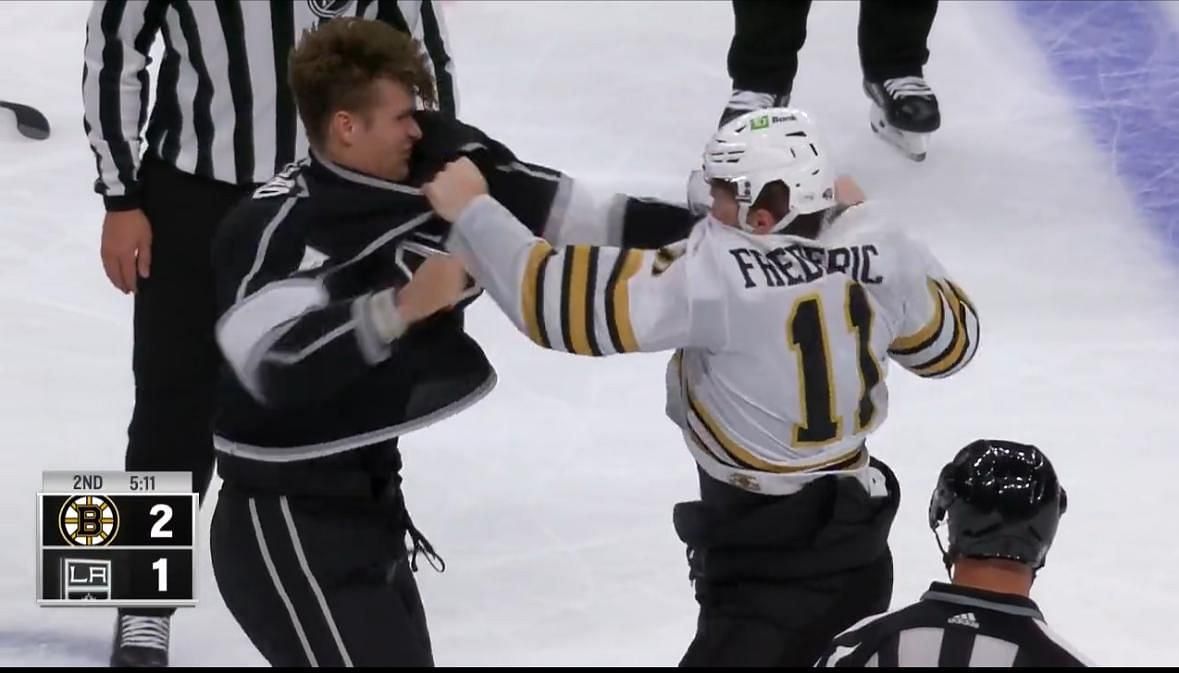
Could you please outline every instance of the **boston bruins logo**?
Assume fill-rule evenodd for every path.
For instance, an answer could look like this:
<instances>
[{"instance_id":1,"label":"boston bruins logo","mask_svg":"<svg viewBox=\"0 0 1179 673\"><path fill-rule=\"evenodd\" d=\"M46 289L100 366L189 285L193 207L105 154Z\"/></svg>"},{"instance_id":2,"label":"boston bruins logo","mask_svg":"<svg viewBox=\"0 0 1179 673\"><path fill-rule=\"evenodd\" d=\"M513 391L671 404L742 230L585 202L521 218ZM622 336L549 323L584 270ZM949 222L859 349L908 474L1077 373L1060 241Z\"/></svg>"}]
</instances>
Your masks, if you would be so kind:
<instances>
[{"instance_id":1,"label":"boston bruins logo","mask_svg":"<svg viewBox=\"0 0 1179 673\"><path fill-rule=\"evenodd\" d=\"M342 15L353 0L306 0L311 12L322 19L331 19Z\"/></svg>"},{"instance_id":2,"label":"boston bruins logo","mask_svg":"<svg viewBox=\"0 0 1179 673\"><path fill-rule=\"evenodd\" d=\"M75 546L105 546L113 541L118 531L119 523L118 511L111 499L96 495L79 495L71 498L64 503L59 514L59 527L64 540Z\"/></svg>"}]
</instances>

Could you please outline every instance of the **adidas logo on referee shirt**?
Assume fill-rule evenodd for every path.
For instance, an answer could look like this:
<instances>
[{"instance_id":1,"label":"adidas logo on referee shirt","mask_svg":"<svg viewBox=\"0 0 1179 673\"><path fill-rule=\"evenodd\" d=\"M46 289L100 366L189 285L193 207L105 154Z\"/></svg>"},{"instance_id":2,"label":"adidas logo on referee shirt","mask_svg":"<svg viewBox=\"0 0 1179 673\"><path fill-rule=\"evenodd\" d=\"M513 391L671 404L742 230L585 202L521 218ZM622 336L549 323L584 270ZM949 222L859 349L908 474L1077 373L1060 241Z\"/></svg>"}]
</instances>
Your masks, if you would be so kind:
<instances>
[{"instance_id":1,"label":"adidas logo on referee shirt","mask_svg":"<svg viewBox=\"0 0 1179 673\"><path fill-rule=\"evenodd\" d=\"M952 617L948 620L948 624L956 624L966 626L977 629L979 625L973 612L959 614Z\"/></svg>"}]
</instances>

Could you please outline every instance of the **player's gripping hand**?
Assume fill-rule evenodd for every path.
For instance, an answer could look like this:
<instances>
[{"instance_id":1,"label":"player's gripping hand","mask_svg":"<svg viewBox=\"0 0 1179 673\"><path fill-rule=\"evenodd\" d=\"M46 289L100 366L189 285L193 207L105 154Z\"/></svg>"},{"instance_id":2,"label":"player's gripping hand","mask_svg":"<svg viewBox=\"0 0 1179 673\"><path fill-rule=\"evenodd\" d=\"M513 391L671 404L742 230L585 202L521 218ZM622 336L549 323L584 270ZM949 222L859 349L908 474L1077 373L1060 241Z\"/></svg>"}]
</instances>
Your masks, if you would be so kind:
<instances>
[{"instance_id":1,"label":"player's gripping hand","mask_svg":"<svg viewBox=\"0 0 1179 673\"><path fill-rule=\"evenodd\" d=\"M865 194L859 185L850 176L842 175L836 178L834 187L835 197L836 201L842 206L848 207L858 205L862 203L866 200Z\"/></svg>"},{"instance_id":2,"label":"player's gripping hand","mask_svg":"<svg viewBox=\"0 0 1179 673\"><path fill-rule=\"evenodd\" d=\"M435 254L427 258L417 269L408 283L397 292L397 307L406 321L412 323L425 318L441 310L452 307L460 301L467 287L468 277L463 264L456 258L447 254Z\"/></svg>"},{"instance_id":3,"label":"player's gripping hand","mask_svg":"<svg viewBox=\"0 0 1179 673\"><path fill-rule=\"evenodd\" d=\"M444 219L450 222L456 221L465 208L477 197L488 193L487 182L477 167L469 158L463 157L455 161L448 163L446 167L436 175L432 181L423 186L422 190L437 214Z\"/></svg>"}]
</instances>

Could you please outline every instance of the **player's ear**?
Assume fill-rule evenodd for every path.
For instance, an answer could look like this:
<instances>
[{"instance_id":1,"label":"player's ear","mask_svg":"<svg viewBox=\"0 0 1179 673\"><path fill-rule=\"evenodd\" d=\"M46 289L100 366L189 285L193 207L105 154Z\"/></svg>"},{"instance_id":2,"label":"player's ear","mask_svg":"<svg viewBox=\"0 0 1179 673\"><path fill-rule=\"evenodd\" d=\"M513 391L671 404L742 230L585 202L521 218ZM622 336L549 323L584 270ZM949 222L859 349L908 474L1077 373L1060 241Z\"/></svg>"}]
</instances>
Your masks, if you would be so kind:
<instances>
[{"instance_id":1,"label":"player's ear","mask_svg":"<svg viewBox=\"0 0 1179 673\"><path fill-rule=\"evenodd\" d=\"M357 132L360 130L360 121L359 116L351 112L344 110L338 110L329 117L329 137L334 137L336 141L346 146L355 144Z\"/></svg>"}]
</instances>

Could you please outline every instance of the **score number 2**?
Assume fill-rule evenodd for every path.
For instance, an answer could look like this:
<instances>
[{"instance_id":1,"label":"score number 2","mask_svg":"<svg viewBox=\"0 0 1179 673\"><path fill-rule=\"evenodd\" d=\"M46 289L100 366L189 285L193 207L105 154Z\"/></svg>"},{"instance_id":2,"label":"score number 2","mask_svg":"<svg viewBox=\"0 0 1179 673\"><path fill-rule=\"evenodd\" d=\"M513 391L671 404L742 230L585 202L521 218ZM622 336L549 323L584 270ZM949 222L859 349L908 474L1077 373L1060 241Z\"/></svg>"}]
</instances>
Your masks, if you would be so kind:
<instances>
[{"instance_id":1,"label":"score number 2","mask_svg":"<svg viewBox=\"0 0 1179 673\"><path fill-rule=\"evenodd\" d=\"M165 538L169 539L173 537L172 531L165 528L171 520L173 515L173 510L171 506L167 504L160 503L152 506L150 510L150 515L156 519L151 528L150 537L154 539L158 539Z\"/></svg>"},{"instance_id":2,"label":"score number 2","mask_svg":"<svg viewBox=\"0 0 1179 673\"><path fill-rule=\"evenodd\" d=\"M154 539L164 538L169 539L173 537L172 531L166 528L173 516L173 510L171 505L161 503L151 506L150 515L156 519L150 530L150 537ZM157 584L159 592L163 593L167 591L167 560L164 556L153 562L152 567L157 573L158 580Z\"/></svg>"}]
</instances>

